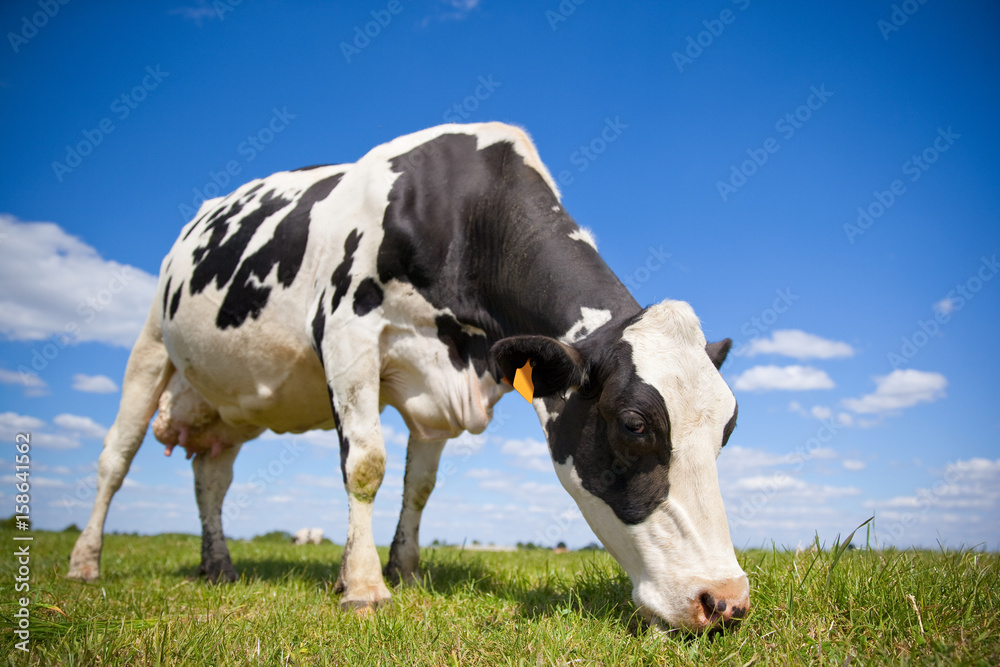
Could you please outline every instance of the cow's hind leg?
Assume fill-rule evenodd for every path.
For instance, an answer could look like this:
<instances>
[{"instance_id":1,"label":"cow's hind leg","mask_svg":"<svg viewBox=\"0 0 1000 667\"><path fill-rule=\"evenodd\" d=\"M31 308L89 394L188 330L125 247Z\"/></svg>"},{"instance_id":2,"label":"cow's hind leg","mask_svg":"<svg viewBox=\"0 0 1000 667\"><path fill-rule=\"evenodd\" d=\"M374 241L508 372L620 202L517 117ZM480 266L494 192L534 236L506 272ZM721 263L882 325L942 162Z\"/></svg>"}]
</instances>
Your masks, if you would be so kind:
<instances>
[{"instance_id":1,"label":"cow's hind leg","mask_svg":"<svg viewBox=\"0 0 1000 667\"><path fill-rule=\"evenodd\" d=\"M417 441L411 436L408 445L404 480L403 499L399 522L390 550L389 557L384 573L392 581L411 583L416 580L419 560L419 527L423 509L435 485L440 457L446 441Z\"/></svg>"},{"instance_id":2,"label":"cow's hind leg","mask_svg":"<svg viewBox=\"0 0 1000 667\"><path fill-rule=\"evenodd\" d=\"M212 582L233 582L239 577L232 563L222 528L222 507L225 495L232 481L233 475L233 465L242 443L236 443L221 450L214 458L210 452L199 452L192 461L196 497L202 525L202 557L199 573Z\"/></svg>"},{"instance_id":3,"label":"cow's hind leg","mask_svg":"<svg viewBox=\"0 0 1000 667\"><path fill-rule=\"evenodd\" d=\"M122 396L118 413L104 440L104 447L98 462L97 486L94 505L89 521L77 540L70 558L69 578L91 581L99 577L104 524L112 497L121 486L130 464L144 437L150 420L157 407L159 398L173 370L160 336L158 323L150 319L140 335L129 357L122 386Z\"/></svg>"}]
</instances>

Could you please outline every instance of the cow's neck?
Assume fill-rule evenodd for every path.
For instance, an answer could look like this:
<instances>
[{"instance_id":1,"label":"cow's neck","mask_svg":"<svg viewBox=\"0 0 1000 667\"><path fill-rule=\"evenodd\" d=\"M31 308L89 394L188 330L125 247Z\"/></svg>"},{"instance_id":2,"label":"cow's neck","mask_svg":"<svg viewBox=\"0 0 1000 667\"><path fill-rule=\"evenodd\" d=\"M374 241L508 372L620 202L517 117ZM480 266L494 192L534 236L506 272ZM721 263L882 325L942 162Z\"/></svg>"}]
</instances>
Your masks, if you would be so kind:
<instances>
[{"instance_id":1,"label":"cow's neck","mask_svg":"<svg viewBox=\"0 0 1000 667\"><path fill-rule=\"evenodd\" d=\"M641 310L638 303L604 261L550 192L548 198L541 195L531 198L527 207L501 209L514 212L509 219L489 230L491 245L500 251L491 254L493 261L487 272L478 276L485 299L484 306L499 327L501 336L531 334L544 335L573 342L586 337L597 327L607 322L617 322L630 318Z\"/></svg>"}]
</instances>

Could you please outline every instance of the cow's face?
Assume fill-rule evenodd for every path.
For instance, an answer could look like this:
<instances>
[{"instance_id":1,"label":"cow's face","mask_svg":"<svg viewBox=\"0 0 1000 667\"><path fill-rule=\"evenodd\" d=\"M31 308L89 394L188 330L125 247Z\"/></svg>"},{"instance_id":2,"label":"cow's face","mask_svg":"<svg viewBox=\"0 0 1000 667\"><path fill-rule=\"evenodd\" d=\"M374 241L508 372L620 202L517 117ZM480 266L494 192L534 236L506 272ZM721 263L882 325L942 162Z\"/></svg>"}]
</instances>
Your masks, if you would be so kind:
<instances>
[{"instance_id":1,"label":"cow's face","mask_svg":"<svg viewBox=\"0 0 1000 667\"><path fill-rule=\"evenodd\" d=\"M631 577L636 608L655 625L699 631L744 616L748 607L749 583L736 560L719 487L716 459L736 424L736 400L717 370L727 354L730 342L707 345L692 309L684 302L668 301L649 308L617 330L598 333L575 347L542 336L509 337L494 345L493 356L507 378L526 362L532 363L536 410L542 420L557 473L595 533Z\"/></svg>"}]
</instances>

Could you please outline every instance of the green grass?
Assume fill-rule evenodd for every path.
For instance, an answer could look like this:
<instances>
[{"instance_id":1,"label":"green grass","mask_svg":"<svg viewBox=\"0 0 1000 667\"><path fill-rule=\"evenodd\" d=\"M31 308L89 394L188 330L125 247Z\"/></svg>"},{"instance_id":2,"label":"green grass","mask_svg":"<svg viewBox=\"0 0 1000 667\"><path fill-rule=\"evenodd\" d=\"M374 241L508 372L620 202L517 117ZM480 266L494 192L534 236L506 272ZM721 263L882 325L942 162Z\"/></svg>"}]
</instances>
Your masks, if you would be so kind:
<instances>
[{"instance_id":1,"label":"green grass","mask_svg":"<svg viewBox=\"0 0 1000 667\"><path fill-rule=\"evenodd\" d=\"M340 612L332 588L343 549L333 545L295 547L281 542L230 542L230 549L242 579L233 585L209 586L196 579L201 539L190 535L106 536L101 581L87 585L63 579L76 534L35 532L31 565L31 653L16 651L10 625L14 610L14 560L9 554L0 559L0 612L5 628L0 637L0 656L11 664L110 665L377 664L449 665L544 664L598 665L725 664L1000 664L1000 555L971 551L846 551L839 560L831 552L744 551L739 558L751 581L753 606L738 631L693 638L658 635L639 624L629 601L631 586L619 567L603 551L556 555L545 551L506 553L424 549L425 585L394 590L394 605L368 617ZM13 552L12 532L0 531L4 554Z\"/></svg>"}]
</instances>

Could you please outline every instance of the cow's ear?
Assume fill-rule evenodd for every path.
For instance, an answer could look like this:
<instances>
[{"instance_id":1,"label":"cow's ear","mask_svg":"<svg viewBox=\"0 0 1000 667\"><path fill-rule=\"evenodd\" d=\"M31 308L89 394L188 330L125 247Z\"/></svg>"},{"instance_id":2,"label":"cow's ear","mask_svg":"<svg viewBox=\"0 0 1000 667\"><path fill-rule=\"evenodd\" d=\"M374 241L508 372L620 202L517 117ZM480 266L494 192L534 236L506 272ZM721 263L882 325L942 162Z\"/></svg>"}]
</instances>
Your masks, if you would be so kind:
<instances>
[{"instance_id":1,"label":"cow's ear","mask_svg":"<svg viewBox=\"0 0 1000 667\"><path fill-rule=\"evenodd\" d=\"M732 345L732 340L728 338L721 341L706 344L706 351L716 369L720 369L727 357Z\"/></svg>"},{"instance_id":2,"label":"cow's ear","mask_svg":"<svg viewBox=\"0 0 1000 667\"><path fill-rule=\"evenodd\" d=\"M502 339L493 345L491 352L492 359L506 380L513 383L516 371L527 363L532 365L531 377L534 388L534 397L546 397L560 393L571 387L580 386L584 379L584 365L578 350L555 339L543 336L515 336Z\"/></svg>"}]
</instances>

